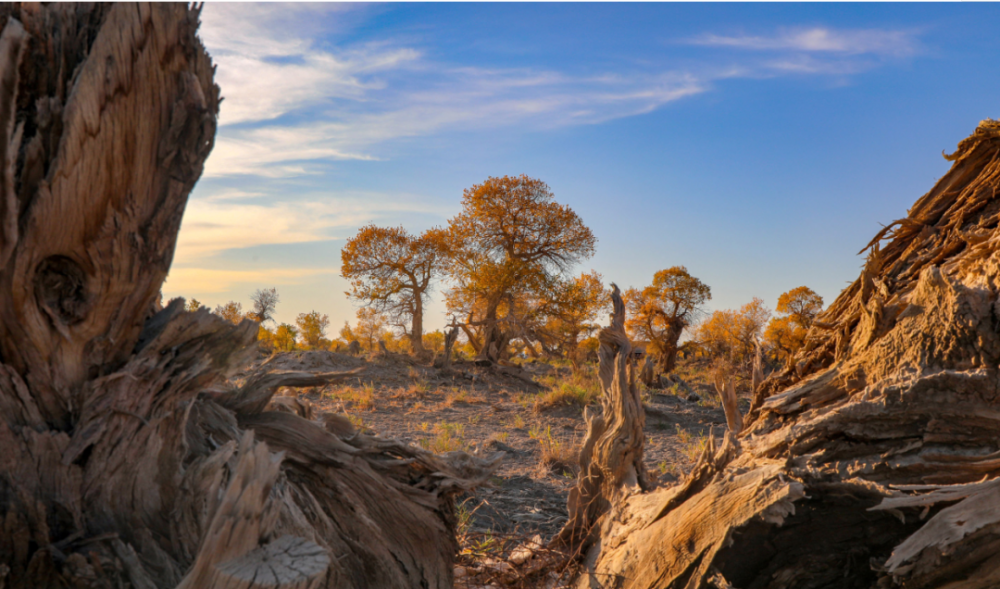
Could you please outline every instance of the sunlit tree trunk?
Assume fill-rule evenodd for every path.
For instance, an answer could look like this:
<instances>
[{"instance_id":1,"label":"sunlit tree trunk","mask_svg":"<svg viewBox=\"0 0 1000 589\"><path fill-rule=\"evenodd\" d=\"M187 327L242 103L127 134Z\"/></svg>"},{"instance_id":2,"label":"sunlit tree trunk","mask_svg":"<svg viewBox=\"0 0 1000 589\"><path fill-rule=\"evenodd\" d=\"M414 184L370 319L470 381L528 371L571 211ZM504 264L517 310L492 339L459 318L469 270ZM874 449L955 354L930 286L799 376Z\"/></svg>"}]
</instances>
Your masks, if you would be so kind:
<instances>
[{"instance_id":1,"label":"sunlit tree trunk","mask_svg":"<svg viewBox=\"0 0 1000 589\"><path fill-rule=\"evenodd\" d=\"M419 357L423 357L427 355L423 345L423 292L414 292L413 307L413 313L410 334L411 348L415 356Z\"/></svg>"}]
</instances>

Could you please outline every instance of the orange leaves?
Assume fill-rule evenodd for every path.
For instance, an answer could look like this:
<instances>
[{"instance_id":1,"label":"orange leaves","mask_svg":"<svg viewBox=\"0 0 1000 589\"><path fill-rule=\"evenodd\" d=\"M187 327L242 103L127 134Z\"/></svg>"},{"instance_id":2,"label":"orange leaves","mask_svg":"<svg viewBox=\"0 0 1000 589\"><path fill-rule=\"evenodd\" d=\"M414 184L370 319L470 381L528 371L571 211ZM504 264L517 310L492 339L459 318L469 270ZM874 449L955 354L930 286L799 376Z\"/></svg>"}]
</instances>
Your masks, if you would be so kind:
<instances>
[{"instance_id":1,"label":"orange leaves","mask_svg":"<svg viewBox=\"0 0 1000 589\"><path fill-rule=\"evenodd\" d=\"M631 287L622 295L628 309L626 327L636 339L650 342L648 352L657 356L660 369L666 373L672 369L677 350L677 345L683 331L698 316L702 304L711 298L711 289L697 278L690 275L684 266L676 266L656 272L651 285L639 290Z\"/></svg>"},{"instance_id":2,"label":"orange leaves","mask_svg":"<svg viewBox=\"0 0 1000 589\"><path fill-rule=\"evenodd\" d=\"M562 314L569 307L563 303L591 293L593 285L564 280L563 275L572 265L593 254L597 239L570 207L556 203L550 190L543 181L523 176L492 177L463 191L462 212L449 221L447 232L448 273L455 286L447 294L448 309L493 335L499 320L506 320L510 324L505 330L522 334L537 332L543 323L554 316L575 325L581 319ZM587 315L591 307L585 307L580 313Z\"/></svg>"},{"instance_id":3,"label":"orange leaves","mask_svg":"<svg viewBox=\"0 0 1000 589\"><path fill-rule=\"evenodd\" d=\"M765 340L774 350L779 360L786 360L792 357L804 343L806 335L816 316L823 308L823 299L808 287L800 286L784 293L778 298L777 311L784 315L772 319L765 334Z\"/></svg>"},{"instance_id":4,"label":"orange leaves","mask_svg":"<svg viewBox=\"0 0 1000 589\"><path fill-rule=\"evenodd\" d=\"M744 305L738 310L721 310L713 312L697 329L695 337L704 349L714 356L727 358L736 365L743 365L748 363L754 352L755 340L763 335L764 328L772 313L765 305L763 300L755 297L751 302Z\"/></svg>"},{"instance_id":5,"label":"orange leaves","mask_svg":"<svg viewBox=\"0 0 1000 589\"><path fill-rule=\"evenodd\" d=\"M239 324L245 317L243 312L241 303L233 301L230 301L224 305L220 305L215 308L214 313L226 320L234 324Z\"/></svg>"},{"instance_id":6,"label":"orange leaves","mask_svg":"<svg viewBox=\"0 0 1000 589\"><path fill-rule=\"evenodd\" d=\"M299 334L303 341L309 348L314 349L325 347L330 343L325 340L325 331L329 324L329 319L327 315L322 315L316 311L308 313L300 313L296 320L296 324L299 330Z\"/></svg>"},{"instance_id":7,"label":"orange leaves","mask_svg":"<svg viewBox=\"0 0 1000 589\"><path fill-rule=\"evenodd\" d=\"M784 293L778 298L777 311L785 314L801 327L807 329L811 326L816 315L823 309L823 299L811 289L805 286L800 286Z\"/></svg>"},{"instance_id":8,"label":"orange leaves","mask_svg":"<svg viewBox=\"0 0 1000 589\"><path fill-rule=\"evenodd\" d=\"M432 281L440 274L448 247L446 232L440 229L432 229L419 236L412 236L403 227L387 228L368 225L360 229L357 235L349 240L341 250L342 263L341 270L342 276L350 281L352 290L346 294L360 301L375 312L386 315L394 324L402 325L408 321L411 325L410 333L413 347L419 351L422 347L421 340L424 302Z\"/></svg>"}]
</instances>

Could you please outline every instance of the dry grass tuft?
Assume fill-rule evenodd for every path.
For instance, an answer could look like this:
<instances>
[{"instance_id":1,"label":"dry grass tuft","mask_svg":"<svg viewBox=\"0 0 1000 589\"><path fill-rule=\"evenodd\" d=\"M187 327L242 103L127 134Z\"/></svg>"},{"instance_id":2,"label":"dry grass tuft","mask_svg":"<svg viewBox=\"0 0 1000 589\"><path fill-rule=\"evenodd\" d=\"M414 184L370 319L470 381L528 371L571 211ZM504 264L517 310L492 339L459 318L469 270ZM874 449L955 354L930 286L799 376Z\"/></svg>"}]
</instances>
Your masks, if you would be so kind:
<instances>
[{"instance_id":1,"label":"dry grass tuft","mask_svg":"<svg viewBox=\"0 0 1000 589\"><path fill-rule=\"evenodd\" d=\"M332 398L337 399L345 403L349 403L354 410L365 411L370 411L375 409L375 388L374 384L370 382L359 387L349 386L333 390L327 394Z\"/></svg>"},{"instance_id":2,"label":"dry grass tuft","mask_svg":"<svg viewBox=\"0 0 1000 589\"><path fill-rule=\"evenodd\" d=\"M487 401L484 396L475 394L467 389L455 389L445 394L445 400L441 403L447 407L451 407L457 404L477 404L486 403Z\"/></svg>"},{"instance_id":3,"label":"dry grass tuft","mask_svg":"<svg viewBox=\"0 0 1000 589\"><path fill-rule=\"evenodd\" d=\"M437 424L433 428L436 436L429 439L422 439L418 441L420 446L429 451L438 454L460 450L468 450L469 444L464 440L465 428L464 424L450 423L445 422Z\"/></svg>"},{"instance_id":4,"label":"dry grass tuft","mask_svg":"<svg viewBox=\"0 0 1000 589\"><path fill-rule=\"evenodd\" d=\"M549 390L534 396L532 408L536 413L551 408L562 406L577 406L581 408L586 407L600 398L601 391L595 368L591 366L586 366L572 372L569 376L559 377L554 375L543 377L539 382Z\"/></svg>"},{"instance_id":5,"label":"dry grass tuft","mask_svg":"<svg viewBox=\"0 0 1000 589\"><path fill-rule=\"evenodd\" d=\"M537 426L532 426L529 430L529 437L536 440L539 444L540 453L539 460L539 467L544 470L565 476L572 476L576 474L579 451L575 444L561 442L553 436L551 426L546 426L544 430Z\"/></svg>"},{"instance_id":6,"label":"dry grass tuft","mask_svg":"<svg viewBox=\"0 0 1000 589\"><path fill-rule=\"evenodd\" d=\"M708 443L708 436L704 434L698 435L693 434L677 425L676 429L678 440L681 445L681 452L689 462L695 462L704 451Z\"/></svg>"}]
</instances>

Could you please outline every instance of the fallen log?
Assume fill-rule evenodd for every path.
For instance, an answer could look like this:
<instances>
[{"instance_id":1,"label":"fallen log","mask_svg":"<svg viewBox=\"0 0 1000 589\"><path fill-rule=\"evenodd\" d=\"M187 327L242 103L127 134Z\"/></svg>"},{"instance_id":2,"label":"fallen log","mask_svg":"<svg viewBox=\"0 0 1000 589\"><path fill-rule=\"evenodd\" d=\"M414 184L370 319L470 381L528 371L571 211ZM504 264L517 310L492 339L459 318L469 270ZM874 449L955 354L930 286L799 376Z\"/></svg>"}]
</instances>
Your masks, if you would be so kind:
<instances>
[{"instance_id":1,"label":"fallen log","mask_svg":"<svg viewBox=\"0 0 1000 589\"><path fill-rule=\"evenodd\" d=\"M576 587L663 588L735 587L740 589L905 588L969 589L1000 585L1000 500L997 493L1000 470L998 391L1000 387L1000 336L997 329L1000 268L1000 122L986 120L949 156L954 166L910 211L874 237L862 275L833 302L810 332L806 344L788 368L755 388L752 408L738 437L728 434L720 449L709 447L690 476L675 487L647 492L623 484L589 499L603 507L590 536L576 536L575 548L584 552ZM615 469L615 460L591 469Z\"/></svg>"},{"instance_id":2,"label":"fallen log","mask_svg":"<svg viewBox=\"0 0 1000 589\"><path fill-rule=\"evenodd\" d=\"M358 433L338 415L305 420L306 408L270 402L278 386L312 386L351 375L259 372L241 388L230 389L226 378L256 354L256 323L232 325L203 309L187 313L180 298L159 309L159 292L171 262L185 204L213 144L220 98L210 59L196 36L199 9L182 4L21 4L0 6L0 282L0 585L5 588L94 587L172 588L177 587L451 587L455 546L452 496L486 479L492 464L460 453L444 456Z\"/></svg>"}]
</instances>

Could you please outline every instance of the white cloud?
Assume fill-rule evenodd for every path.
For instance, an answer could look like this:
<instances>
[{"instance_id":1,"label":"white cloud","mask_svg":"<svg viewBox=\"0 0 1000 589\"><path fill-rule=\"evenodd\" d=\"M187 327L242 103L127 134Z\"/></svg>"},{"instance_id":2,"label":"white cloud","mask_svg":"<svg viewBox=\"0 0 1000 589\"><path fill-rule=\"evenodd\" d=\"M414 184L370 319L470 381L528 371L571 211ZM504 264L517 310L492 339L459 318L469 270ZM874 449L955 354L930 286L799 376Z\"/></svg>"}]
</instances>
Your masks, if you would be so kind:
<instances>
[{"instance_id":1,"label":"white cloud","mask_svg":"<svg viewBox=\"0 0 1000 589\"><path fill-rule=\"evenodd\" d=\"M691 44L757 50L780 50L802 52L820 52L853 55L867 54L896 57L901 57L914 54L917 49L917 41L914 33L909 31L878 29L838 30L820 27L783 30L773 36L727 35L706 34L691 40Z\"/></svg>"},{"instance_id":2,"label":"white cloud","mask_svg":"<svg viewBox=\"0 0 1000 589\"><path fill-rule=\"evenodd\" d=\"M534 129L594 123L649 112L665 104L707 90L707 83L690 75L616 76L573 80L557 74L515 71L483 71L465 68L448 73L449 79L445 87L412 91L391 101L381 110L348 114L328 113L328 119L292 126L270 126L247 129L222 129L205 170L206 177L246 174L277 177L298 175L307 172L302 161L329 160L378 160L374 150L381 144L397 139L424 136L451 130L478 130L518 125Z\"/></svg>"},{"instance_id":3,"label":"white cloud","mask_svg":"<svg viewBox=\"0 0 1000 589\"><path fill-rule=\"evenodd\" d=\"M914 32L885 29L835 29L823 27L785 29L769 36L706 34L687 42L695 45L777 52L769 59L685 70L637 71L581 76L539 69L487 69L466 65L455 67L428 61L418 49L381 42L331 49L319 40L363 17L367 7L355 5L233 4L215 3L204 7L203 38L218 65L217 79L225 96L216 146L206 165L205 176L253 175L267 177L292 177L325 171L313 163L343 160L378 160L383 146L393 140L431 135L454 130L478 130L505 127L535 129L596 123L647 113L673 101L707 91L716 80L738 77L765 78L787 75L848 75L877 66L882 59L911 55L918 49ZM297 111L301 116L278 125L274 119Z\"/></svg>"},{"instance_id":4,"label":"white cloud","mask_svg":"<svg viewBox=\"0 0 1000 589\"><path fill-rule=\"evenodd\" d=\"M339 16L351 10L350 6L322 4L248 4L210 3L203 8L201 35L217 66L216 80L225 99L220 108L220 125L273 119L302 106L339 98L361 100L367 91L382 88L382 82L370 76L418 59L419 53L412 49L373 45L359 47L337 54L317 48L310 36L329 33L327 16L332 12Z\"/></svg>"},{"instance_id":5,"label":"white cloud","mask_svg":"<svg viewBox=\"0 0 1000 589\"><path fill-rule=\"evenodd\" d=\"M329 27L364 12L362 8L324 5L210 4L205 7L204 39L218 65L218 80L225 96L216 146L206 165L205 177L244 175L291 177L325 171L314 163L344 160L378 160L387 142L457 130L478 130L505 127L539 129L595 123L647 113L673 101L708 91L715 81L732 78L769 78L787 75L849 75L876 67L885 59L910 55L917 51L916 33L889 29L835 29L823 27L785 29L769 36L706 34L687 42L698 45L773 52L766 60L738 60L723 67L708 65L690 70L638 71L582 76L537 69L487 69L470 66L452 67L429 62L418 49L375 43L329 51L312 38L330 34ZM305 117L277 125L274 118L308 109ZM327 19L329 10L337 11L335 20Z\"/></svg>"}]
</instances>

